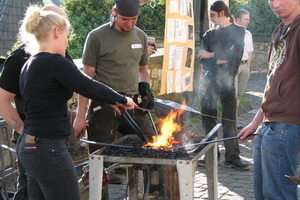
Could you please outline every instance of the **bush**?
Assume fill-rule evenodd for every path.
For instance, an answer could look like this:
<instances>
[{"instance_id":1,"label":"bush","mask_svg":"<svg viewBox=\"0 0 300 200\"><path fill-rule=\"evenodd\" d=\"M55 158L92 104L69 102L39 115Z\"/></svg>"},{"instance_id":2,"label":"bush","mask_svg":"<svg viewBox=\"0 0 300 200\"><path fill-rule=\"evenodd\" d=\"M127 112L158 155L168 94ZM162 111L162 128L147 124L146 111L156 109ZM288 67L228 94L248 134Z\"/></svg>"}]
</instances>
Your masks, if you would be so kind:
<instances>
[{"instance_id":1,"label":"bush","mask_svg":"<svg viewBox=\"0 0 300 200\"><path fill-rule=\"evenodd\" d=\"M249 11L251 15L251 23L250 23L248 28L252 33L254 35L266 35L270 36L276 26L279 24L280 20L275 15L271 9L268 4L268 1L256 0L251 0L247 1L241 0L231 0L230 3L230 10L233 15L235 14L235 13L238 9L243 8Z\"/></svg>"},{"instance_id":2,"label":"bush","mask_svg":"<svg viewBox=\"0 0 300 200\"><path fill-rule=\"evenodd\" d=\"M165 24L165 1L161 2L159 2L153 5L152 3L147 3L142 5L140 11L140 15L139 24L140 28L146 32L149 35L159 36L163 37L164 36Z\"/></svg>"},{"instance_id":3,"label":"bush","mask_svg":"<svg viewBox=\"0 0 300 200\"><path fill-rule=\"evenodd\" d=\"M82 0L64 0L62 7L68 15L72 28L72 32L73 36L70 38L68 51L72 58L81 58L84 44L86 38L89 32L99 26L109 21L111 10L114 4L114 0L88 0L90 1Z\"/></svg>"}]
</instances>

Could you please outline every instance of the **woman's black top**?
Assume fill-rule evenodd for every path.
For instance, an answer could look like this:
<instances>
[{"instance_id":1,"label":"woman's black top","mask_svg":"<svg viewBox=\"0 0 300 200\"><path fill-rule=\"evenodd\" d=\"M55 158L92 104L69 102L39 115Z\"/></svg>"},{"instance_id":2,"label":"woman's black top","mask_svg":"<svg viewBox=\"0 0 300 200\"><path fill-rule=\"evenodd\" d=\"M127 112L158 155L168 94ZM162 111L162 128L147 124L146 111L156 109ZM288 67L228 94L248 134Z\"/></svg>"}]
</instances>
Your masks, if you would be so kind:
<instances>
[{"instance_id":1,"label":"woman's black top","mask_svg":"<svg viewBox=\"0 0 300 200\"><path fill-rule=\"evenodd\" d=\"M54 54L42 52L31 57L24 65L21 72L19 85L24 107L25 120L24 133L45 138L67 138L71 133L72 127L68 115L67 101L71 98L74 92L103 103L114 104L117 102L124 104L128 103L125 97L119 94L107 86L96 81L84 74L70 61L58 54Z\"/></svg>"}]
</instances>

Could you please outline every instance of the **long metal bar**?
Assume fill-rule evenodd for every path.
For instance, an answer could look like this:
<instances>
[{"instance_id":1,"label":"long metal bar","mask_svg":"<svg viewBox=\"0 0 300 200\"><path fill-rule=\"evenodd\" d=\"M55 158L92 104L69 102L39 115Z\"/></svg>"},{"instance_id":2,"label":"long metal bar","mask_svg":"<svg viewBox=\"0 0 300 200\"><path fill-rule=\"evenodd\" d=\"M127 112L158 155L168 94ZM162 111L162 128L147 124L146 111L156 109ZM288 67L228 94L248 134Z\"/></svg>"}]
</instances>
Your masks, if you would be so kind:
<instances>
[{"instance_id":1,"label":"long metal bar","mask_svg":"<svg viewBox=\"0 0 300 200\"><path fill-rule=\"evenodd\" d=\"M83 139L80 139L80 141L85 143L90 144L105 146L109 146L123 148L134 148L133 146L121 145L114 144L104 143L92 141L87 140Z\"/></svg>"},{"instance_id":2,"label":"long metal bar","mask_svg":"<svg viewBox=\"0 0 300 200\"><path fill-rule=\"evenodd\" d=\"M212 140L198 143L183 145L184 146L180 146L177 148L182 148L189 147L198 146L202 145L207 144L218 142L230 140L237 139L238 139L242 136L233 136L235 137L231 137L219 139ZM258 135L256 134L250 134L249 136Z\"/></svg>"},{"instance_id":3,"label":"long metal bar","mask_svg":"<svg viewBox=\"0 0 300 200\"><path fill-rule=\"evenodd\" d=\"M148 110L147 112L148 116L150 120L152 126L156 135L157 137L158 135L158 131L157 130L154 122L151 114Z\"/></svg>"},{"instance_id":4,"label":"long metal bar","mask_svg":"<svg viewBox=\"0 0 300 200\"><path fill-rule=\"evenodd\" d=\"M152 110L140 107L138 107L134 108L145 112L155 112L153 111Z\"/></svg>"}]
</instances>

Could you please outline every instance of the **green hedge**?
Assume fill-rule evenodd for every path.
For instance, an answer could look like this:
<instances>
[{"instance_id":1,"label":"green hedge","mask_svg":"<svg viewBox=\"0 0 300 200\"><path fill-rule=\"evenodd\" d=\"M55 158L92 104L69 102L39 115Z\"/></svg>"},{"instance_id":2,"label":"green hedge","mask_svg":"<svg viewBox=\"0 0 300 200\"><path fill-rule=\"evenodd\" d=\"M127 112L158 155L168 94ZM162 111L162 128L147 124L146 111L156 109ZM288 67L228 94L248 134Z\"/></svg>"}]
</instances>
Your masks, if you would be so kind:
<instances>
[{"instance_id":1,"label":"green hedge","mask_svg":"<svg viewBox=\"0 0 300 200\"><path fill-rule=\"evenodd\" d=\"M63 9L67 12L72 28L72 36L69 41L69 45L68 50L70 55L74 58L81 58L84 44L86 38L88 33L92 30L100 25L109 21L109 17L111 12L111 8L112 8L114 4L113 0L88 0L90 1L82 0L65 0L62 5Z\"/></svg>"},{"instance_id":2,"label":"green hedge","mask_svg":"<svg viewBox=\"0 0 300 200\"><path fill-rule=\"evenodd\" d=\"M139 25L141 29L145 30L148 35L152 35L164 37L165 23L165 1L161 1L163 2L151 3L147 3L142 5L140 10L140 14Z\"/></svg>"},{"instance_id":3,"label":"green hedge","mask_svg":"<svg viewBox=\"0 0 300 200\"><path fill-rule=\"evenodd\" d=\"M275 27L279 24L280 20L276 16L271 9L268 4L268 1L264 0L230 0L230 10L233 15L238 9L243 8L249 11L251 15L251 20L250 24L248 28L254 35L271 35L271 34Z\"/></svg>"}]
</instances>

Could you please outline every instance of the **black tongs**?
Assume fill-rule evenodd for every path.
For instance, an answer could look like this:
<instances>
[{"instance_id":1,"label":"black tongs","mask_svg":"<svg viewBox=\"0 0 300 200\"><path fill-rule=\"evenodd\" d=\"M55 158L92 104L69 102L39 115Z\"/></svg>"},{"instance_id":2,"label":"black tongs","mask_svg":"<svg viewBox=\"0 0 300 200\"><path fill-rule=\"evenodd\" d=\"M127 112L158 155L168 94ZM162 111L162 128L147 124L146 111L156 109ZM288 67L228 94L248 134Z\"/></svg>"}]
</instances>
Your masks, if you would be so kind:
<instances>
[{"instance_id":1,"label":"black tongs","mask_svg":"<svg viewBox=\"0 0 300 200\"><path fill-rule=\"evenodd\" d=\"M136 123L126 109L122 109L121 111L123 115L125 120L126 120L128 124L132 129L135 133L136 134L142 139L142 141L146 143L149 142L146 136L139 126Z\"/></svg>"}]
</instances>

